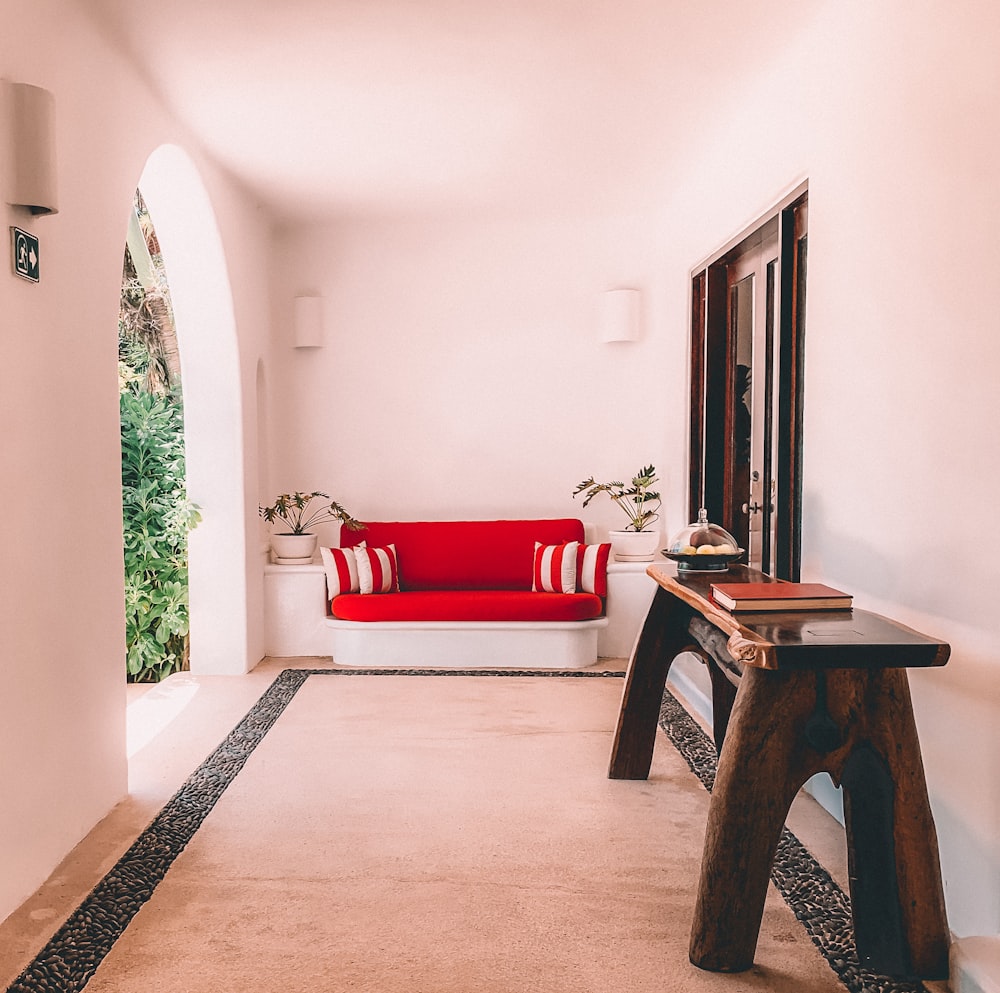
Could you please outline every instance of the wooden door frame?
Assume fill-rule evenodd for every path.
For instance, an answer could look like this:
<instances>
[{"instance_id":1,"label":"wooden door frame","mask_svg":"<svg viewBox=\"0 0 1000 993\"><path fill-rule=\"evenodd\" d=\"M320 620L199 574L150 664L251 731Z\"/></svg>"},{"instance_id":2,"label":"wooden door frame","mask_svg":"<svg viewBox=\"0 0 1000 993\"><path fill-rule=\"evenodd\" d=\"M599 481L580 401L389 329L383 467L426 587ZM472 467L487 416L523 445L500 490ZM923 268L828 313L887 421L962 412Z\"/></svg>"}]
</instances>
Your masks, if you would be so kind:
<instances>
[{"instance_id":1,"label":"wooden door frame","mask_svg":"<svg viewBox=\"0 0 1000 993\"><path fill-rule=\"evenodd\" d=\"M781 579L799 580L801 558L802 463L805 307L808 184L804 182L691 271L690 406L689 463L689 519L695 521L699 507L706 507L710 519L732 531L730 516L734 483L732 459L726 456L731 447L733 415L732 392L733 363L727 282L727 265L760 230L777 219L779 243L779 322L777 330L778 362L778 423L775 427L775 510L779 524L775 529L774 574ZM708 405L707 397L724 397L723 403Z\"/></svg>"}]
</instances>

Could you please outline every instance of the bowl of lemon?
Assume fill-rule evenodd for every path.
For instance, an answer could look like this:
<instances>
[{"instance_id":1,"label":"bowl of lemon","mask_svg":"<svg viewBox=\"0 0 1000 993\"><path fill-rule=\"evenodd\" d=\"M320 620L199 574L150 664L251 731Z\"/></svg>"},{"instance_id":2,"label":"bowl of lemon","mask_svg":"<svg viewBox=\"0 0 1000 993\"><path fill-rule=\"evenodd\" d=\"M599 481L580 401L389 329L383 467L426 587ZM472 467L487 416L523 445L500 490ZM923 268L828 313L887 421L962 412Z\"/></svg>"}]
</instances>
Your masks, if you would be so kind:
<instances>
[{"instance_id":1,"label":"bowl of lemon","mask_svg":"<svg viewBox=\"0 0 1000 993\"><path fill-rule=\"evenodd\" d=\"M679 531L671 540L667 548L662 550L662 554L669 559L678 563L678 572L712 572L725 571L742 557L745 550L739 547L735 538L720 526L709 522L706 510L702 507L699 511L698 520Z\"/></svg>"}]
</instances>

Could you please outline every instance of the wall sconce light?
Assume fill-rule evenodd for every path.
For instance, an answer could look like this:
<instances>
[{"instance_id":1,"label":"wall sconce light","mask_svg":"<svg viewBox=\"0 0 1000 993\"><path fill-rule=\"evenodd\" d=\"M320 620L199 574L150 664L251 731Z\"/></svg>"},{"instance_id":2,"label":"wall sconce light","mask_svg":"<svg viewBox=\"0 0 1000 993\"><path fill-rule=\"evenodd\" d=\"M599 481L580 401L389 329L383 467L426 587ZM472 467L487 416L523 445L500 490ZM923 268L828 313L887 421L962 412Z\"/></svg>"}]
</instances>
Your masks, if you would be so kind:
<instances>
[{"instance_id":1,"label":"wall sconce light","mask_svg":"<svg viewBox=\"0 0 1000 993\"><path fill-rule=\"evenodd\" d=\"M600 323L601 341L606 343L617 342L632 342L640 339L640 306L641 302L640 291L636 289L621 288L603 292L601 300Z\"/></svg>"},{"instance_id":2,"label":"wall sconce light","mask_svg":"<svg viewBox=\"0 0 1000 993\"><path fill-rule=\"evenodd\" d=\"M294 348L315 348L322 347L324 343L323 310L323 298L318 296L297 296L294 300Z\"/></svg>"},{"instance_id":3,"label":"wall sconce light","mask_svg":"<svg viewBox=\"0 0 1000 993\"><path fill-rule=\"evenodd\" d=\"M58 213L55 126L55 104L53 94L38 86L6 81L3 85L7 122L6 143L9 149L4 195L6 202L14 206L26 207L34 215Z\"/></svg>"}]
</instances>

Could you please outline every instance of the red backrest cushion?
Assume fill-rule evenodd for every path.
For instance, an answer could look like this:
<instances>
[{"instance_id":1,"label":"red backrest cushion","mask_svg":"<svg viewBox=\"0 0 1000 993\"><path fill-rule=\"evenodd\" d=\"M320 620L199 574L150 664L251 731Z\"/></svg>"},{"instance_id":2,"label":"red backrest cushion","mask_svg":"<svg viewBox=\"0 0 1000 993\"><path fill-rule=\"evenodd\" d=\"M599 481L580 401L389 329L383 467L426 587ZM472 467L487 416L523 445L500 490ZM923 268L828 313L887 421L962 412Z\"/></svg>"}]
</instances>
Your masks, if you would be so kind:
<instances>
[{"instance_id":1,"label":"red backrest cushion","mask_svg":"<svg viewBox=\"0 0 1000 993\"><path fill-rule=\"evenodd\" d=\"M341 530L341 546L354 546L365 540L371 546L395 545L398 564L400 588L406 590L483 589L530 590L535 542L558 544L567 541L584 541L583 523L577 519L542 519L538 520L520 520L417 522L367 522L360 531Z\"/></svg>"}]
</instances>

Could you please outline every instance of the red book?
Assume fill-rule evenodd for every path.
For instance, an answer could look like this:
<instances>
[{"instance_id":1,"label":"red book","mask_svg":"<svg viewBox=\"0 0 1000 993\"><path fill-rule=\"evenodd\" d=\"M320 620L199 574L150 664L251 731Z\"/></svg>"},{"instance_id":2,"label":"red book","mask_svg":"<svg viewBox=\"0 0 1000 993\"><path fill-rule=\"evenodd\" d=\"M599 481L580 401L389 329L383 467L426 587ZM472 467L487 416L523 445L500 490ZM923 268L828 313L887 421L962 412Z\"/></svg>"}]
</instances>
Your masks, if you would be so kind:
<instances>
[{"instance_id":1,"label":"red book","mask_svg":"<svg viewBox=\"0 0 1000 993\"><path fill-rule=\"evenodd\" d=\"M814 583L771 582L767 583L727 583L711 584L712 598L721 606L732 611L772 611L850 609L852 605L852 595L822 584Z\"/></svg>"}]
</instances>

